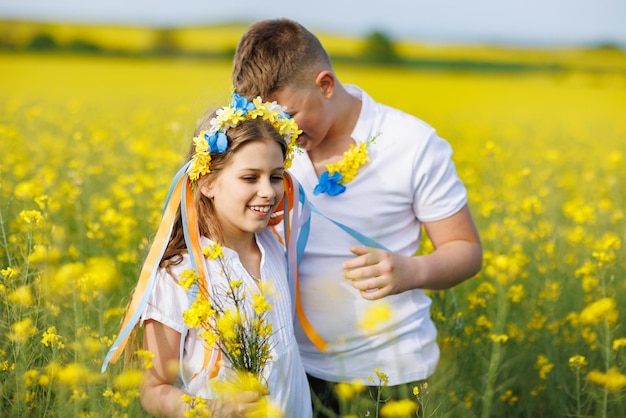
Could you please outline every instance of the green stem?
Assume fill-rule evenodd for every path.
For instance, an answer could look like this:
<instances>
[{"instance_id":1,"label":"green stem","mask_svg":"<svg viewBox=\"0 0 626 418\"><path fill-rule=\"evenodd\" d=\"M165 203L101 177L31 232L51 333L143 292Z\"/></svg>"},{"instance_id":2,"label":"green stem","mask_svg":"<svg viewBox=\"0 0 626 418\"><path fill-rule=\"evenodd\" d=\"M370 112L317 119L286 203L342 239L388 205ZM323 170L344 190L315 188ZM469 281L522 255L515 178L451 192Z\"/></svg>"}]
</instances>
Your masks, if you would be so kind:
<instances>
[{"instance_id":1,"label":"green stem","mask_svg":"<svg viewBox=\"0 0 626 418\"><path fill-rule=\"evenodd\" d=\"M610 360L611 356L611 331L609 321L606 315L603 321L604 329L604 352L605 372L609 371L611 364ZM607 418L608 400L608 389L604 386L602 396L602 418ZM606 289L607 287L606 279L604 274L601 275L603 296L607 297Z\"/></svg>"},{"instance_id":2,"label":"green stem","mask_svg":"<svg viewBox=\"0 0 626 418\"><path fill-rule=\"evenodd\" d=\"M487 372L486 383L484 394L483 409L482 408L481 418L489 418L491 415L491 411L495 394L496 376L499 369L502 356L502 343L495 341L492 344L492 349ZM506 323L506 319L508 314L508 304L506 298L506 293L499 289L498 294L498 300L496 318L496 322L494 328L495 335L501 335L504 331Z\"/></svg>"},{"instance_id":3,"label":"green stem","mask_svg":"<svg viewBox=\"0 0 626 418\"><path fill-rule=\"evenodd\" d=\"M576 372L576 417L581 417L581 406L580 401L581 403L580 395L581 397L580 384L580 368L578 368Z\"/></svg>"},{"instance_id":4,"label":"green stem","mask_svg":"<svg viewBox=\"0 0 626 418\"><path fill-rule=\"evenodd\" d=\"M610 368L611 345L610 332L610 326L607 318L604 319L605 335L604 349L605 351L605 372L608 372ZM608 400L608 389L604 386L602 397L602 418L607 418Z\"/></svg>"},{"instance_id":5,"label":"green stem","mask_svg":"<svg viewBox=\"0 0 626 418\"><path fill-rule=\"evenodd\" d=\"M8 245L7 232L5 228L5 224L3 219L2 210L0 210L0 247L4 248L5 250L5 255L6 255L9 266L13 265L13 259L11 251L8 250Z\"/></svg>"}]
</instances>

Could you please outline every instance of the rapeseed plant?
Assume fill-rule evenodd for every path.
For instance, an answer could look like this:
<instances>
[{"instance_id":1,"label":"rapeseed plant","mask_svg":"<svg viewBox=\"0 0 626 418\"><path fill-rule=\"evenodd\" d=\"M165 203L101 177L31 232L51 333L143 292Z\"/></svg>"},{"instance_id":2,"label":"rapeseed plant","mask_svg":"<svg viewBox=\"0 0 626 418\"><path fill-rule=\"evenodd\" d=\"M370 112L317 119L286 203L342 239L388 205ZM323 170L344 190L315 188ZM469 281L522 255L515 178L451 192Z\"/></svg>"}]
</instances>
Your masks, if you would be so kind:
<instances>
[{"instance_id":1,"label":"rapeseed plant","mask_svg":"<svg viewBox=\"0 0 626 418\"><path fill-rule=\"evenodd\" d=\"M374 69L338 64L336 70L344 82L359 84L377 99L415 114L432 124L453 145L458 172L468 188L468 198L486 251L483 272L451 291L428 292L434 302L430 310L438 328L441 359L436 373L402 402L388 404L384 397L374 400L388 416L450 417L467 416L541 416L609 417L626 415L624 351L626 343L625 217L626 197L624 96L626 89L623 74L611 71L516 74L445 73ZM150 353L139 351L129 368L112 367L103 376L98 370L122 315L119 303L127 300L161 212L168 186L198 117L213 104L228 98L230 62L191 62L183 64L164 60L14 56L2 63L8 74L0 82L0 350L0 408L7 417L28 416L143 416L137 390L142 370L152 367ZM348 382L339 389L347 415L363 400L372 401L360 382ZM358 324L374 331L393 318L393 305L380 305ZM369 384L384 388L384 369ZM196 399L193 416L202 416L202 400ZM421 253L433 251L425 234ZM198 319L207 316L206 307L198 307ZM55 78L31 77L33 70Z\"/></svg>"}]
</instances>

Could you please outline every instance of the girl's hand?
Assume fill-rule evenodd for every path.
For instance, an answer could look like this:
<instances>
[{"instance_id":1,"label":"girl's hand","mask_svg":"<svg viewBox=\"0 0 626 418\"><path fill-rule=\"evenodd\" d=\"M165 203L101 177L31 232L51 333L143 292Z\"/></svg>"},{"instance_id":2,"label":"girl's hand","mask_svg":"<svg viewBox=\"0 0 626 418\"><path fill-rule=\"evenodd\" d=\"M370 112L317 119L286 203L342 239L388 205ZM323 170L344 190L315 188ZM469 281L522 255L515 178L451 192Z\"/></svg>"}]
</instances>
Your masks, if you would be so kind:
<instances>
[{"instance_id":1,"label":"girl's hand","mask_svg":"<svg viewBox=\"0 0 626 418\"><path fill-rule=\"evenodd\" d=\"M262 393L255 391L245 391L239 393L228 399L214 401L212 412L220 417L239 418L263 418L267 417L267 402L266 393Z\"/></svg>"}]
</instances>

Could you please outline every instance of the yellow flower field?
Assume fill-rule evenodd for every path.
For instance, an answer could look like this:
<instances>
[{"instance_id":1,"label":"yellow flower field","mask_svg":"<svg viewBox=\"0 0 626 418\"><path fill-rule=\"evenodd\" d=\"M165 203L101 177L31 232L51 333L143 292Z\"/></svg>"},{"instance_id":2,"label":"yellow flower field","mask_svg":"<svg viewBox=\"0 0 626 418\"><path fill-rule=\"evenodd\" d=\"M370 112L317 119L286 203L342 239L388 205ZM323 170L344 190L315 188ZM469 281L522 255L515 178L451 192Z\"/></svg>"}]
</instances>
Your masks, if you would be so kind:
<instances>
[{"instance_id":1,"label":"yellow flower field","mask_svg":"<svg viewBox=\"0 0 626 418\"><path fill-rule=\"evenodd\" d=\"M362 85L374 98L415 114L433 125L454 146L458 171L468 188L471 207L483 240L485 256L483 272L451 291L431 293L443 356L437 372L403 402L386 407L384 416L456 417L620 417L626 415L626 218L626 74L622 70L507 73L435 72L336 65L340 81ZM159 217L171 177L181 164L197 119L228 98L230 62L183 59L148 59L5 54L0 56L0 298L0 409L6 417L76 416L81 417L144 416L137 399L142 367L152 367L150 354L140 351L127 369L118 363L101 375L99 367L113 338ZM351 397L346 409L361 390L345 390ZM372 377L384 375L372 363Z\"/></svg>"}]
</instances>

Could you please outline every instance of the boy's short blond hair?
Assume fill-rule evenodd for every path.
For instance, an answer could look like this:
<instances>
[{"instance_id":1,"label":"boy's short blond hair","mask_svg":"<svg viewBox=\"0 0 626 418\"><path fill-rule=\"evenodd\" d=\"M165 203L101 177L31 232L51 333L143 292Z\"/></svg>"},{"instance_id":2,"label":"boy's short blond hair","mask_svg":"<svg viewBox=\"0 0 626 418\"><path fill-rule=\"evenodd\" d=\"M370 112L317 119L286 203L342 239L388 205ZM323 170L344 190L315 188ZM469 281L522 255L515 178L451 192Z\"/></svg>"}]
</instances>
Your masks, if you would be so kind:
<instances>
[{"instance_id":1,"label":"boy's short blond hair","mask_svg":"<svg viewBox=\"0 0 626 418\"><path fill-rule=\"evenodd\" d=\"M250 99L257 96L265 98L282 87L313 81L316 74L325 69L332 70L329 56L316 36L300 24L294 21L284 18L263 20L252 24L242 36L236 48L233 65L232 81L237 93Z\"/></svg>"}]
</instances>

